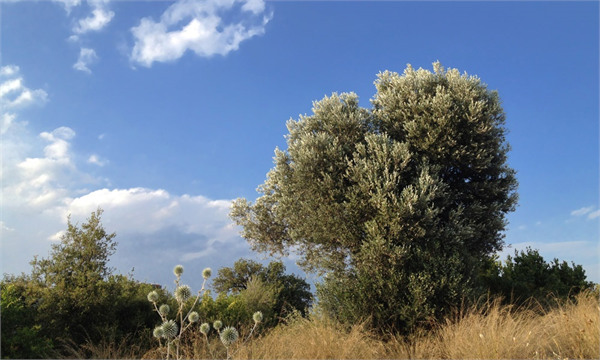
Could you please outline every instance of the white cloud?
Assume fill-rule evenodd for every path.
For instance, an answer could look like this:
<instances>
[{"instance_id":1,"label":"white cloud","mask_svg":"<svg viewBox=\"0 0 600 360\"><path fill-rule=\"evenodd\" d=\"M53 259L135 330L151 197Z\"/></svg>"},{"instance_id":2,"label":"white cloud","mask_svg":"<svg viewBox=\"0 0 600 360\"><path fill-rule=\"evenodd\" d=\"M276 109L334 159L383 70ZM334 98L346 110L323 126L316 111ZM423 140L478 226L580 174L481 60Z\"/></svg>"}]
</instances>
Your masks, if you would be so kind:
<instances>
[{"instance_id":1,"label":"white cloud","mask_svg":"<svg viewBox=\"0 0 600 360\"><path fill-rule=\"evenodd\" d=\"M12 65L8 65L0 68L0 78L2 82L0 84L0 134L5 135L9 129L16 124L17 112L33 105L42 105L48 101L48 95L44 90L40 89L32 90L25 86L23 78L19 76L20 70L18 66Z\"/></svg>"},{"instance_id":2,"label":"white cloud","mask_svg":"<svg viewBox=\"0 0 600 360\"><path fill-rule=\"evenodd\" d=\"M83 34L92 31L98 31L105 27L111 21L115 14L114 12L106 9L101 5L97 5L90 16L83 19L79 20L78 24L73 28L73 32L77 34Z\"/></svg>"},{"instance_id":3,"label":"white cloud","mask_svg":"<svg viewBox=\"0 0 600 360\"><path fill-rule=\"evenodd\" d=\"M77 154L73 144L78 134L68 126L30 136L26 122L13 122L2 139L2 158L0 180L3 213L1 220L2 237L1 248L3 253L12 255L3 257L2 271L13 273L29 270L28 263L36 254L45 257L53 241L59 241L66 228L67 216L71 214L73 223L81 223L100 206L105 210L102 220L107 232L117 232L118 250L110 264L123 272L136 268L136 276L165 284L172 284L170 270L176 263L184 263L187 273L201 272L204 267L232 266L234 260L242 256L252 257L246 241L241 239L228 217L230 200L216 200L198 195L177 195L161 189L131 188L108 188L105 179L87 173L78 168L81 162L91 161L108 162L97 154L87 157ZM23 88L22 84L7 94L15 97ZM193 278L189 284L194 286Z\"/></svg>"},{"instance_id":4,"label":"white cloud","mask_svg":"<svg viewBox=\"0 0 600 360\"><path fill-rule=\"evenodd\" d=\"M1 67L0 70L0 76L9 76L16 75L18 72L19 74L19 68L18 66L10 65L6 65L8 66Z\"/></svg>"},{"instance_id":5,"label":"white cloud","mask_svg":"<svg viewBox=\"0 0 600 360\"><path fill-rule=\"evenodd\" d=\"M271 19L272 14L262 15L265 9L264 1L257 1L243 2L241 9L241 21L234 23L227 23L220 17L220 13L238 11L233 0L225 1L211 0L202 2L184 1L178 1L169 7L162 15L160 21L156 22L150 18L143 18L138 26L131 29L135 39L135 44L131 54L131 60L147 67L151 66L153 62L168 62L177 60L188 50L194 51L198 56L207 57L215 55L225 55L238 49L241 42L254 36L264 34L266 23Z\"/></svg>"},{"instance_id":6,"label":"white cloud","mask_svg":"<svg viewBox=\"0 0 600 360\"><path fill-rule=\"evenodd\" d=\"M263 0L249 0L242 6L242 10L246 11L250 11L254 13L254 14L258 14L262 13L265 9L265 4Z\"/></svg>"},{"instance_id":7,"label":"white cloud","mask_svg":"<svg viewBox=\"0 0 600 360\"><path fill-rule=\"evenodd\" d=\"M600 217L600 210L597 210L588 214L588 219L594 219Z\"/></svg>"},{"instance_id":8,"label":"white cloud","mask_svg":"<svg viewBox=\"0 0 600 360\"><path fill-rule=\"evenodd\" d=\"M62 3L67 13L67 15L69 15L73 7L79 6L81 4L81 0L52 0L56 2Z\"/></svg>"},{"instance_id":9,"label":"white cloud","mask_svg":"<svg viewBox=\"0 0 600 360\"><path fill-rule=\"evenodd\" d=\"M594 207L595 206L588 206L590 207L585 207L572 211L571 214L573 216L582 216L589 213L593 211Z\"/></svg>"},{"instance_id":10,"label":"white cloud","mask_svg":"<svg viewBox=\"0 0 600 360\"><path fill-rule=\"evenodd\" d=\"M108 160L102 159L97 155L96 154L92 154L88 159L88 163L94 164L99 166L101 167L105 166L108 162Z\"/></svg>"},{"instance_id":11,"label":"white cloud","mask_svg":"<svg viewBox=\"0 0 600 360\"><path fill-rule=\"evenodd\" d=\"M74 69L85 72L89 74L92 72L87 66L99 59L96 53L93 49L85 48L81 48L79 57L77 62L73 66Z\"/></svg>"}]
</instances>

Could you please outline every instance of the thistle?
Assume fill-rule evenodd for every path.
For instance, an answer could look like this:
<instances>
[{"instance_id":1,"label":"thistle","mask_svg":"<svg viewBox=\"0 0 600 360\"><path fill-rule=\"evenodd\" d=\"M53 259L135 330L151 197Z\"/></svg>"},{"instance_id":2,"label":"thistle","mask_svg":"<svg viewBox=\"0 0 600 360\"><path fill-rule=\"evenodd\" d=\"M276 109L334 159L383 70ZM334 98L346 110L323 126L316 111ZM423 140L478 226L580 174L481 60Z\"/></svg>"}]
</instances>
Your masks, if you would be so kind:
<instances>
[{"instance_id":1,"label":"thistle","mask_svg":"<svg viewBox=\"0 0 600 360\"><path fill-rule=\"evenodd\" d=\"M191 323L194 323L198 321L199 319L199 314L195 311L194 311L189 314L188 318Z\"/></svg>"},{"instance_id":2,"label":"thistle","mask_svg":"<svg viewBox=\"0 0 600 360\"><path fill-rule=\"evenodd\" d=\"M184 271L184 269L182 265L178 265L176 266L175 266L173 271L176 276L178 277L182 275Z\"/></svg>"},{"instance_id":3,"label":"thistle","mask_svg":"<svg viewBox=\"0 0 600 360\"><path fill-rule=\"evenodd\" d=\"M165 333L162 327L163 326L159 326L154 329L153 334L154 337L159 339L164 337L165 335Z\"/></svg>"},{"instance_id":4,"label":"thistle","mask_svg":"<svg viewBox=\"0 0 600 360\"><path fill-rule=\"evenodd\" d=\"M253 319L256 324L260 323L263 319L263 315L262 312L258 311L253 314Z\"/></svg>"},{"instance_id":5,"label":"thistle","mask_svg":"<svg viewBox=\"0 0 600 360\"><path fill-rule=\"evenodd\" d=\"M202 334L207 335L210 330L210 325L207 323L203 323L200 327L200 331Z\"/></svg>"},{"instance_id":6,"label":"thistle","mask_svg":"<svg viewBox=\"0 0 600 360\"><path fill-rule=\"evenodd\" d=\"M206 268L202 271L202 275L204 279L208 279L211 276L212 272L211 268Z\"/></svg>"},{"instance_id":7,"label":"thistle","mask_svg":"<svg viewBox=\"0 0 600 360\"><path fill-rule=\"evenodd\" d=\"M184 302L190 298L192 296L191 289L188 285L182 285L176 288L175 295L176 299L180 302Z\"/></svg>"},{"instance_id":8,"label":"thistle","mask_svg":"<svg viewBox=\"0 0 600 360\"><path fill-rule=\"evenodd\" d=\"M178 327L177 323L173 320L167 320L169 321L165 321L162 325L162 328L164 333L164 337L168 338L169 339L176 337L178 333Z\"/></svg>"},{"instance_id":9,"label":"thistle","mask_svg":"<svg viewBox=\"0 0 600 360\"><path fill-rule=\"evenodd\" d=\"M239 335L237 330L233 327L225 327L221 333L220 334L220 339L221 341L227 348L238 339Z\"/></svg>"},{"instance_id":10,"label":"thistle","mask_svg":"<svg viewBox=\"0 0 600 360\"><path fill-rule=\"evenodd\" d=\"M154 303L158 300L159 296L157 292L155 291L151 291L148 295L147 297L150 302Z\"/></svg>"},{"instance_id":11,"label":"thistle","mask_svg":"<svg viewBox=\"0 0 600 360\"><path fill-rule=\"evenodd\" d=\"M215 322L214 320L213 326L216 330L220 330L222 328L223 324L220 320L216 320Z\"/></svg>"},{"instance_id":12,"label":"thistle","mask_svg":"<svg viewBox=\"0 0 600 360\"><path fill-rule=\"evenodd\" d=\"M170 310L170 309L169 305L165 304L162 304L159 309L159 313L164 316L167 316Z\"/></svg>"}]
</instances>

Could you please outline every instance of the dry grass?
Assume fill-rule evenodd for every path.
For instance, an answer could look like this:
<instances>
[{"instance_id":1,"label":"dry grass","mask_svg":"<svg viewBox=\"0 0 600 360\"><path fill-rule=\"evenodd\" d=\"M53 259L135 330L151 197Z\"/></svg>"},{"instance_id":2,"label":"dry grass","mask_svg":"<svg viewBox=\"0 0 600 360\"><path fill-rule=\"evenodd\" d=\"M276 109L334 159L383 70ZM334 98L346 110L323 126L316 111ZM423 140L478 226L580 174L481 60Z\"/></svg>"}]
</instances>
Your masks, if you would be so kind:
<instances>
[{"instance_id":1,"label":"dry grass","mask_svg":"<svg viewBox=\"0 0 600 360\"><path fill-rule=\"evenodd\" d=\"M391 336L386 342L367 331L361 323L348 329L323 316L314 314L307 319L297 317L245 343L239 342L230 349L234 359L463 359L600 359L600 309L597 293L587 292L579 295L574 301L564 303L553 309L545 312L540 309L527 309L501 305L499 301L489 301L481 305L458 313L433 331L420 333L408 338ZM205 337L198 335L188 336L180 351L184 358L225 358L226 354L222 345L215 338L207 348ZM160 352L155 350L139 355L120 346L111 348L102 344L84 358L137 358L156 359L161 358Z\"/></svg>"},{"instance_id":2,"label":"dry grass","mask_svg":"<svg viewBox=\"0 0 600 360\"><path fill-rule=\"evenodd\" d=\"M300 319L285 326L274 329L264 337L253 342L239 351L235 358L244 359L271 359L275 358L296 359L450 359L596 359L600 358L600 309L597 295L588 292L580 295L575 301L565 303L554 309L544 313L540 308L530 309L502 306L498 300L489 301L480 306L461 312L432 332L416 334L409 338L394 337L385 342L368 334L360 324L348 330L323 317L315 316L309 319Z\"/></svg>"},{"instance_id":3,"label":"dry grass","mask_svg":"<svg viewBox=\"0 0 600 360\"><path fill-rule=\"evenodd\" d=\"M278 327L265 336L254 341L240 350L234 358L241 359L364 359L379 359L385 357L386 351L383 343L373 338L364 328L362 324L356 325L348 330L323 316L313 315L308 319L296 318L286 325Z\"/></svg>"}]
</instances>

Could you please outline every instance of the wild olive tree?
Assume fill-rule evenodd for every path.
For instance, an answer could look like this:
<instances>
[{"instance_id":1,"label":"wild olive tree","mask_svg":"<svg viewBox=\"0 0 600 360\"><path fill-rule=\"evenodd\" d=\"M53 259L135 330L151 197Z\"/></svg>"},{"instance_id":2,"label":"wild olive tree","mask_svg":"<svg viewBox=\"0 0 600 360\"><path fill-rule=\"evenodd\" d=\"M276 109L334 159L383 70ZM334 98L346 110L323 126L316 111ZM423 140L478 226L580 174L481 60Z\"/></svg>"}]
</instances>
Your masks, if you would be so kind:
<instances>
[{"instance_id":1,"label":"wild olive tree","mask_svg":"<svg viewBox=\"0 0 600 360\"><path fill-rule=\"evenodd\" d=\"M508 145L505 138L505 117L497 92L489 90L477 77L460 74L456 69L445 70L439 63L434 63L434 72L408 66L402 75L387 71L379 74L371 109L360 108L357 96L353 93L335 94L313 104L313 114L288 121L287 150L275 150L274 167L258 190L262 195L253 203L240 198L233 203L230 216L242 228L242 234L255 250L275 255L286 255L292 249L300 255L299 266L326 276L319 286L317 296L325 309L343 320L351 321L370 316L375 326L405 330L442 315L472 289L480 261L502 248L506 214L514 209L517 201L515 172L507 164Z\"/></svg>"}]
</instances>

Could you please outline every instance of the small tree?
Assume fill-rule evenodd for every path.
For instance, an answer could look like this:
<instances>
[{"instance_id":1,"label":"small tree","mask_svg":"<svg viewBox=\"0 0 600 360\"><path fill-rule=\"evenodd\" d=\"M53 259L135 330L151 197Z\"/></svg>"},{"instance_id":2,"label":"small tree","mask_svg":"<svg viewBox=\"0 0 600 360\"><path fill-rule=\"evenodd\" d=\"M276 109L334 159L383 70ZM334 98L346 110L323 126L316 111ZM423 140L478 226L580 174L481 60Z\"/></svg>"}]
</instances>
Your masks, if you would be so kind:
<instances>
[{"instance_id":1,"label":"small tree","mask_svg":"<svg viewBox=\"0 0 600 360\"><path fill-rule=\"evenodd\" d=\"M107 295L103 290L104 283L114 270L108 266L109 258L115 252L117 244L114 240L116 233L108 234L101 223L102 208L94 212L81 227L72 223L69 215L67 231L62 237L59 244L53 244L49 257L39 260L36 255L31 263L32 267L32 281L37 284L40 302L38 310L39 321L45 325L45 329L55 338L69 339L78 344L83 342L86 336L93 336L93 327L103 322L107 314L99 310Z\"/></svg>"}]
</instances>

